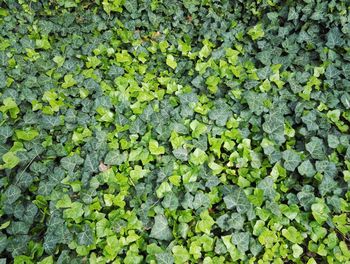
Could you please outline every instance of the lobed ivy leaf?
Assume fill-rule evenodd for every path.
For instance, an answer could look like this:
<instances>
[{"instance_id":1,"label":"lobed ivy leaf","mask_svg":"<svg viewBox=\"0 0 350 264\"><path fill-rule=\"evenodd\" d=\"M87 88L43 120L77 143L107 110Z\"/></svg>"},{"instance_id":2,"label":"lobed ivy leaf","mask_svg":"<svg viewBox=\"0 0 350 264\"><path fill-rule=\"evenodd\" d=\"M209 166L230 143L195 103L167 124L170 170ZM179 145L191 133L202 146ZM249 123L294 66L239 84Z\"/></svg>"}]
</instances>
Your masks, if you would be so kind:
<instances>
[{"instance_id":1,"label":"lobed ivy leaf","mask_svg":"<svg viewBox=\"0 0 350 264\"><path fill-rule=\"evenodd\" d=\"M223 199L227 208L230 209L236 208L239 213L246 213L249 209L251 205L250 204L243 190L238 188L235 188L233 192L225 196L224 197Z\"/></svg>"},{"instance_id":2,"label":"lobed ivy leaf","mask_svg":"<svg viewBox=\"0 0 350 264\"><path fill-rule=\"evenodd\" d=\"M171 230L169 226L167 218L163 215L156 215L154 219L155 219L155 222L151 230L150 237L161 240L170 241L173 237Z\"/></svg>"}]
</instances>

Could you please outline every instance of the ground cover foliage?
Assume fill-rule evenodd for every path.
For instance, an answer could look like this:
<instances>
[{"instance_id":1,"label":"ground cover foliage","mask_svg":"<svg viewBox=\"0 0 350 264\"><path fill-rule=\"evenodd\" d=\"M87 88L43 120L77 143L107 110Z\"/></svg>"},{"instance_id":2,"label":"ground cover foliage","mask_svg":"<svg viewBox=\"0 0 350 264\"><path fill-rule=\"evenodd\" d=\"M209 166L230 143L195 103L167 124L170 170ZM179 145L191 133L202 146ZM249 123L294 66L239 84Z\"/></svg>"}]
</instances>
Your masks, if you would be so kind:
<instances>
[{"instance_id":1,"label":"ground cover foliage","mask_svg":"<svg viewBox=\"0 0 350 264\"><path fill-rule=\"evenodd\" d=\"M1 263L60 263L306 263L350 263L349 243L350 119L350 18L348 1L301 0L297 1L262 0L256 1L200 0L178 1L156 0L53 0L47 1L5 0L0 3L0 245Z\"/></svg>"}]
</instances>

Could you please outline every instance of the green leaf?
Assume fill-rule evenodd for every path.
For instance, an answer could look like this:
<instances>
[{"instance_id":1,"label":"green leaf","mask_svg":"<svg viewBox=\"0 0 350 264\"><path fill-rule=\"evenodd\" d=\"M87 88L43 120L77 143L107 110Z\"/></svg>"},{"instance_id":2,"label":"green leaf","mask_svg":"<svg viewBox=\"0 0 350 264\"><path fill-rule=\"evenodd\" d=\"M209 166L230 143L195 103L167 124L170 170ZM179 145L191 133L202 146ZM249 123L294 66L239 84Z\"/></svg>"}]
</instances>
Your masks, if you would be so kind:
<instances>
[{"instance_id":1,"label":"green leaf","mask_svg":"<svg viewBox=\"0 0 350 264\"><path fill-rule=\"evenodd\" d=\"M73 172L77 166L83 164L84 160L79 156L77 154L73 154L75 155L69 157L65 157L61 159L61 164L63 168L70 172Z\"/></svg>"},{"instance_id":2,"label":"green leaf","mask_svg":"<svg viewBox=\"0 0 350 264\"><path fill-rule=\"evenodd\" d=\"M159 253L155 254L156 258L158 264L173 264L174 262L174 258L171 254L167 252L162 252L164 253Z\"/></svg>"},{"instance_id":3,"label":"green leaf","mask_svg":"<svg viewBox=\"0 0 350 264\"><path fill-rule=\"evenodd\" d=\"M294 151L289 149L289 150L284 151L282 155L284 160L284 168L289 171L294 171L299 164L300 164L301 160L299 154Z\"/></svg>"},{"instance_id":4,"label":"green leaf","mask_svg":"<svg viewBox=\"0 0 350 264\"><path fill-rule=\"evenodd\" d=\"M40 264L53 264L54 262L53 257L51 256L49 256L45 258L39 262L37 263Z\"/></svg>"},{"instance_id":5,"label":"green leaf","mask_svg":"<svg viewBox=\"0 0 350 264\"><path fill-rule=\"evenodd\" d=\"M17 157L15 153L16 152L9 151L2 156L2 161L3 159L4 163L3 165L0 165L0 170L3 169L11 169L15 167L20 162L20 158Z\"/></svg>"},{"instance_id":6,"label":"green leaf","mask_svg":"<svg viewBox=\"0 0 350 264\"><path fill-rule=\"evenodd\" d=\"M263 30L262 23L261 25L260 23L256 25L248 30L248 35L253 39L251 40L256 40L260 38L264 37L265 34Z\"/></svg>"},{"instance_id":7,"label":"green leaf","mask_svg":"<svg viewBox=\"0 0 350 264\"><path fill-rule=\"evenodd\" d=\"M276 195L276 191L274 187L274 182L273 178L269 176L270 177L266 177L262 180L261 180L257 186L257 188L263 190L263 193L264 197L270 200L274 200L274 199Z\"/></svg>"},{"instance_id":8,"label":"green leaf","mask_svg":"<svg viewBox=\"0 0 350 264\"><path fill-rule=\"evenodd\" d=\"M39 132L37 130L33 129L27 129L23 130L15 130L16 135L18 139L21 139L26 141L30 141L37 137L39 134Z\"/></svg>"},{"instance_id":9,"label":"green leaf","mask_svg":"<svg viewBox=\"0 0 350 264\"><path fill-rule=\"evenodd\" d=\"M314 217L317 222L321 225L329 218L328 214L330 211L326 204L324 204L324 202L319 200L317 203L312 204L311 208L313 217Z\"/></svg>"},{"instance_id":10,"label":"green leaf","mask_svg":"<svg viewBox=\"0 0 350 264\"><path fill-rule=\"evenodd\" d=\"M78 244L81 245L91 245L95 242L94 241L92 230L89 225L85 224L82 232L78 234Z\"/></svg>"},{"instance_id":11,"label":"green leaf","mask_svg":"<svg viewBox=\"0 0 350 264\"><path fill-rule=\"evenodd\" d=\"M163 198L166 193L171 192L172 188L171 190L171 186L167 181L163 181L165 182L162 182L156 191L157 197L159 198Z\"/></svg>"},{"instance_id":12,"label":"green leaf","mask_svg":"<svg viewBox=\"0 0 350 264\"><path fill-rule=\"evenodd\" d=\"M303 242L304 238L301 234L294 226L290 226L286 229L282 229L282 235L288 239L291 242L295 244L301 244Z\"/></svg>"},{"instance_id":13,"label":"green leaf","mask_svg":"<svg viewBox=\"0 0 350 264\"><path fill-rule=\"evenodd\" d=\"M305 145L306 149L310 154L312 158L322 160L326 158L326 154L324 145L323 140L317 137L312 137L310 142Z\"/></svg>"},{"instance_id":14,"label":"green leaf","mask_svg":"<svg viewBox=\"0 0 350 264\"><path fill-rule=\"evenodd\" d=\"M172 250L175 262L176 263L186 263L190 258L190 256L187 249L182 246L177 245L173 247Z\"/></svg>"},{"instance_id":15,"label":"green leaf","mask_svg":"<svg viewBox=\"0 0 350 264\"><path fill-rule=\"evenodd\" d=\"M232 240L231 240L234 245L237 246L238 250L243 253L249 250L249 244L250 236L249 232L236 232L232 234Z\"/></svg>"},{"instance_id":16,"label":"green leaf","mask_svg":"<svg viewBox=\"0 0 350 264\"><path fill-rule=\"evenodd\" d=\"M211 93L216 93L218 89L217 87L221 80L220 77L216 76L212 76L214 75L208 77L205 83L207 84L208 88Z\"/></svg>"},{"instance_id":17,"label":"green leaf","mask_svg":"<svg viewBox=\"0 0 350 264\"><path fill-rule=\"evenodd\" d=\"M215 222L211 216L209 214L208 210L204 210L200 215L201 220L197 222L196 229L195 227L196 232L203 232L209 235L211 231L212 226L216 223Z\"/></svg>"},{"instance_id":18,"label":"green leaf","mask_svg":"<svg viewBox=\"0 0 350 264\"><path fill-rule=\"evenodd\" d=\"M149 142L149 149L151 154L156 155L160 155L165 153L165 148L163 146L159 146L159 143L155 140L151 139Z\"/></svg>"},{"instance_id":19,"label":"green leaf","mask_svg":"<svg viewBox=\"0 0 350 264\"><path fill-rule=\"evenodd\" d=\"M80 219L83 214L84 214L83 205L82 203L77 202L73 202L70 206L70 208L64 210L63 213L63 217L66 219L70 218L76 221L76 222L80 222Z\"/></svg>"},{"instance_id":20,"label":"green leaf","mask_svg":"<svg viewBox=\"0 0 350 264\"><path fill-rule=\"evenodd\" d=\"M16 118L20 111L15 100L10 97L8 97L3 100L3 104L4 105L0 106L0 110L2 113L6 113L9 112L11 117L12 118Z\"/></svg>"},{"instance_id":21,"label":"green leaf","mask_svg":"<svg viewBox=\"0 0 350 264\"><path fill-rule=\"evenodd\" d=\"M223 105L220 107L218 107L209 111L209 114L208 112L209 119L214 120L217 125L220 126L225 126L227 121L232 115L232 113L230 109L227 105Z\"/></svg>"},{"instance_id":22,"label":"green leaf","mask_svg":"<svg viewBox=\"0 0 350 264\"><path fill-rule=\"evenodd\" d=\"M18 200L21 195L21 191L20 188L15 185L10 185L5 192L6 201L8 204L12 204Z\"/></svg>"},{"instance_id":23,"label":"green leaf","mask_svg":"<svg viewBox=\"0 0 350 264\"><path fill-rule=\"evenodd\" d=\"M190 154L190 162L194 164L195 165L200 165L207 161L208 157L204 151L198 148L196 148L194 152Z\"/></svg>"},{"instance_id":24,"label":"green leaf","mask_svg":"<svg viewBox=\"0 0 350 264\"><path fill-rule=\"evenodd\" d=\"M141 167L142 166L136 165L133 170L130 171L130 176L133 181L137 181L142 178L146 176L148 172L149 171L144 169Z\"/></svg>"},{"instance_id":25,"label":"green leaf","mask_svg":"<svg viewBox=\"0 0 350 264\"><path fill-rule=\"evenodd\" d=\"M246 213L249 209L251 205L244 192L241 188L235 188L233 192L233 193L226 195L223 199L227 208L227 209L231 209L236 208L239 213Z\"/></svg>"},{"instance_id":26,"label":"green leaf","mask_svg":"<svg viewBox=\"0 0 350 264\"><path fill-rule=\"evenodd\" d=\"M326 45L330 48L332 49L336 47L336 46L340 46L343 45L344 41L342 38L342 35L338 28L331 28L327 34L327 40Z\"/></svg>"},{"instance_id":27,"label":"green leaf","mask_svg":"<svg viewBox=\"0 0 350 264\"><path fill-rule=\"evenodd\" d=\"M298 168L298 172L302 175L307 176L305 177L310 177L314 176L316 172L313 165L310 161L311 160L305 160L300 164Z\"/></svg>"},{"instance_id":28,"label":"green leaf","mask_svg":"<svg viewBox=\"0 0 350 264\"><path fill-rule=\"evenodd\" d=\"M151 230L150 237L160 240L169 241L173 238L172 232L169 226L167 218L163 215L156 215L155 218L155 222Z\"/></svg>"},{"instance_id":29,"label":"green leaf","mask_svg":"<svg viewBox=\"0 0 350 264\"><path fill-rule=\"evenodd\" d=\"M57 55L53 58L54 63L55 62L56 63L58 67L62 67L65 61L65 58L61 56Z\"/></svg>"},{"instance_id":30,"label":"green leaf","mask_svg":"<svg viewBox=\"0 0 350 264\"><path fill-rule=\"evenodd\" d=\"M175 158L176 158L182 161L187 161L188 159L188 151L184 148L176 148L178 149L174 149L172 152Z\"/></svg>"},{"instance_id":31,"label":"green leaf","mask_svg":"<svg viewBox=\"0 0 350 264\"><path fill-rule=\"evenodd\" d=\"M194 138L198 138L207 131L207 126L201 123L196 120L195 120L190 123L190 128L191 128L193 132L192 131L192 135Z\"/></svg>"},{"instance_id":32,"label":"green leaf","mask_svg":"<svg viewBox=\"0 0 350 264\"><path fill-rule=\"evenodd\" d=\"M204 44L200 51L199 52L199 56L201 59L206 58L210 55L212 50L211 51L211 46L209 41L208 40L204 40L203 42Z\"/></svg>"},{"instance_id":33,"label":"green leaf","mask_svg":"<svg viewBox=\"0 0 350 264\"><path fill-rule=\"evenodd\" d=\"M297 259L303 254L303 248L297 244L293 244L295 245L292 245L293 257Z\"/></svg>"},{"instance_id":34,"label":"green leaf","mask_svg":"<svg viewBox=\"0 0 350 264\"><path fill-rule=\"evenodd\" d=\"M258 238L259 242L267 248L271 248L277 241L277 237L275 233L276 232L270 231L272 230L265 229L259 236Z\"/></svg>"},{"instance_id":35,"label":"green leaf","mask_svg":"<svg viewBox=\"0 0 350 264\"><path fill-rule=\"evenodd\" d=\"M64 76L64 83L62 84L62 88L69 88L77 84L76 80L75 80L73 75L72 74L68 74Z\"/></svg>"},{"instance_id":36,"label":"green leaf","mask_svg":"<svg viewBox=\"0 0 350 264\"><path fill-rule=\"evenodd\" d=\"M126 161L127 157L127 153L123 152L124 153L120 153L120 151L116 150L117 151L112 151L108 152L105 158L104 163L108 165L120 165Z\"/></svg>"},{"instance_id":37,"label":"green leaf","mask_svg":"<svg viewBox=\"0 0 350 264\"><path fill-rule=\"evenodd\" d=\"M167 65L173 69L175 69L177 67L177 63L174 57L174 56L169 54L168 56L167 54L166 63Z\"/></svg>"}]
</instances>

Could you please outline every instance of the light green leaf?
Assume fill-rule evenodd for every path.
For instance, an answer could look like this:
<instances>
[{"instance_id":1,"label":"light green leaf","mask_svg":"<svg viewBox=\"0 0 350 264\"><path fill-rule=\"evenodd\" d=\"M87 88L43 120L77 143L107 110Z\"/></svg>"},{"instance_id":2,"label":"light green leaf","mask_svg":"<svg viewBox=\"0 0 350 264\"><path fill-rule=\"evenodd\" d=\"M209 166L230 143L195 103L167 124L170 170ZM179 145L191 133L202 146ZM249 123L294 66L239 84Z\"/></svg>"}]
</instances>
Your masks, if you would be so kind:
<instances>
[{"instance_id":1,"label":"light green leaf","mask_svg":"<svg viewBox=\"0 0 350 264\"><path fill-rule=\"evenodd\" d=\"M263 29L262 24L258 23L260 24L258 24L253 27L249 29L248 34L249 35L251 36L252 40L256 40L263 37L264 36L264 32Z\"/></svg>"},{"instance_id":2,"label":"light green leaf","mask_svg":"<svg viewBox=\"0 0 350 264\"><path fill-rule=\"evenodd\" d=\"M151 154L156 155L160 155L165 153L165 148L163 146L159 146L159 143L155 140L151 139L149 142L149 149Z\"/></svg>"},{"instance_id":3,"label":"light green leaf","mask_svg":"<svg viewBox=\"0 0 350 264\"><path fill-rule=\"evenodd\" d=\"M311 208L312 212L312 214L317 222L321 225L329 218L328 214L330 211L326 204L324 202L320 201L319 201L316 203L312 204Z\"/></svg>"},{"instance_id":4,"label":"light green leaf","mask_svg":"<svg viewBox=\"0 0 350 264\"><path fill-rule=\"evenodd\" d=\"M8 97L3 100L3 104L4 105L0 106L0 111L3 113L9 112L12 119L13 118L17 118L17 116L20 111L15 101L15 100L10 97Z\"/></svg>"},{"instance_id":5,"label":"light green leaf","mask_svg":"<svg viewBox=\"0 0 350 264\"><path fill-rule=\"evenodd\" d=\"M130 171L130 176L133 181L137 181L145 176L148 172L148 170L143 169L141 166L137 165L136 165L133 170Z\"/></svg>"},{"instance_id":6,"label":"light green leaf","mask_svg":"<svg viewBox=\"0 0 350 264\"><path fill-rule=\"evenodd\" d=\"M297 244L293 244L295 245L292 245L293 257L295 258L299 258L303 253L303 248Z\"/></svg>"},{"instance_id":7,"label":"light green leaf","mask_svg":"<svg viewBox=\"0 0 350 264\"><path fill-rule=\"evenodd\" d=\"M15 130L16 135L18 139L21 139L26 141L30 141L37 137L39 134L39 132L37 130L33 129L27 129L23 130Z\"/></svg>"},{"instance_id":8,"label":"light green leaf","mask_svg":"<svg viewBox=\"0 0 350 264\"><path fill-rule=\"evenodd\" d=\"M77 84L77 83L72 74L68 74L64 76L64 83L62 84L62 88L69 88Z\"/></svg>"},{"instance_id":9,"label":"light green leaf","mask_svg":"<svg viewBox=\"0 0 350 264\"><path fill-rule=\"evenodd\" d=\"M11 169L15 167L20 161L20 159L16 156L15 152L9 151L2 156L2 161L3 159L4 163L3 165L0 165L0 170L3 169Z\"/></svg>"},{"instance_id":10,"label":"light green leaf","mask_svg":"<svg viewBox=\"0 0 350 264\"><path fill-rule=\"evenodd\" d=\"M177 245L173 247L172 250L174 257L175 263L178 264L186 263L190 258L190 256L188 250L182 246Z\"/></svg>"},{"instance_id":11,"label":"light green leaf","mask_svg":"<svg viewBox=\"0 0 350 264\"><path fill-rule=\"evenodd\" d=\"M195 227L196 232L203 232L209 235L211 231L212 226L216 223L215 222L211 216L209 214L208 210L204 210L200 215L201 220L197 222L196 229Z\"/></svg>"},{"instance_id":12,"label":"light green leaf","mask_svg":"<svg viewBox=\"0 0 350 264\"><path fill-rule=\"evenodd\" d=\"M202 150L198 148L196 148L194 152L190 154L190 162L194 164L195 165L200 165L207 161L208 157L206 153Z\"/></svg>"},{"instance_id":13,"label":"light green leaf","mask_svg":"<svg viewBox=\"0 0 350 264\"><path fill-rule=\"evenodd\" d=\"M301 244L303 242L304 238L298 230L293 226L289 226L287 229L283 229L282 231L282 235L290 241L295 244Z\"/></svg>"},{"instance_id":14,"label":"light green leaf","mask_svg":"<svg viewBox=\"0 0 350 264\"><path fill-rule=\"evenodd\" d=\"M80 222L79 218L84 214L83 205L82 203L77 202L73 202L70 207L70 208L64 210L63 212L63 216L65 219L70 218L76 221L76 222Z\"/></svg>"},{"instance_id":15,"label":"light green leaf","mask_svg":"<svg viewBox=\"0 0 350 264\"><path fill-rule=\"evenodd\" d=\"M173 55L169 54L168 56L167 54L166 63L167 65L173 69L175 69L177 67L177 63Z\"/></svg>"}]
</instances>

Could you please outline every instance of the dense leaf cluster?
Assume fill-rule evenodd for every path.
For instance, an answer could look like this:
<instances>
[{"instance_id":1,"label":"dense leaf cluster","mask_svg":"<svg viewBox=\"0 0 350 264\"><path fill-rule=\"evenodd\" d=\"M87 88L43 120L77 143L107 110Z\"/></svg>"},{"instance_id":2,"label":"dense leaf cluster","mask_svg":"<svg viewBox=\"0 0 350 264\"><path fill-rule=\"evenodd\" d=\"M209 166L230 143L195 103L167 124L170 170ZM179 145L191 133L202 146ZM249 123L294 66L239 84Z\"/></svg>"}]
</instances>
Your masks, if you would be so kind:
<instances>
[{"instance_id":1,"label":"dense leaf cluster","mask_svg":"<svg viewBox=\"0 0 350 264\"><path fill-rule=\"evenodd\" d=\"M162 264L181 263L348 263L350 259L349 240L350 178L350 3L345 0L257 0L193 0L177 1L155 0L3 0L0 7L0 263L67 263L158 263Z\"/></svg>"}]
</instances>

